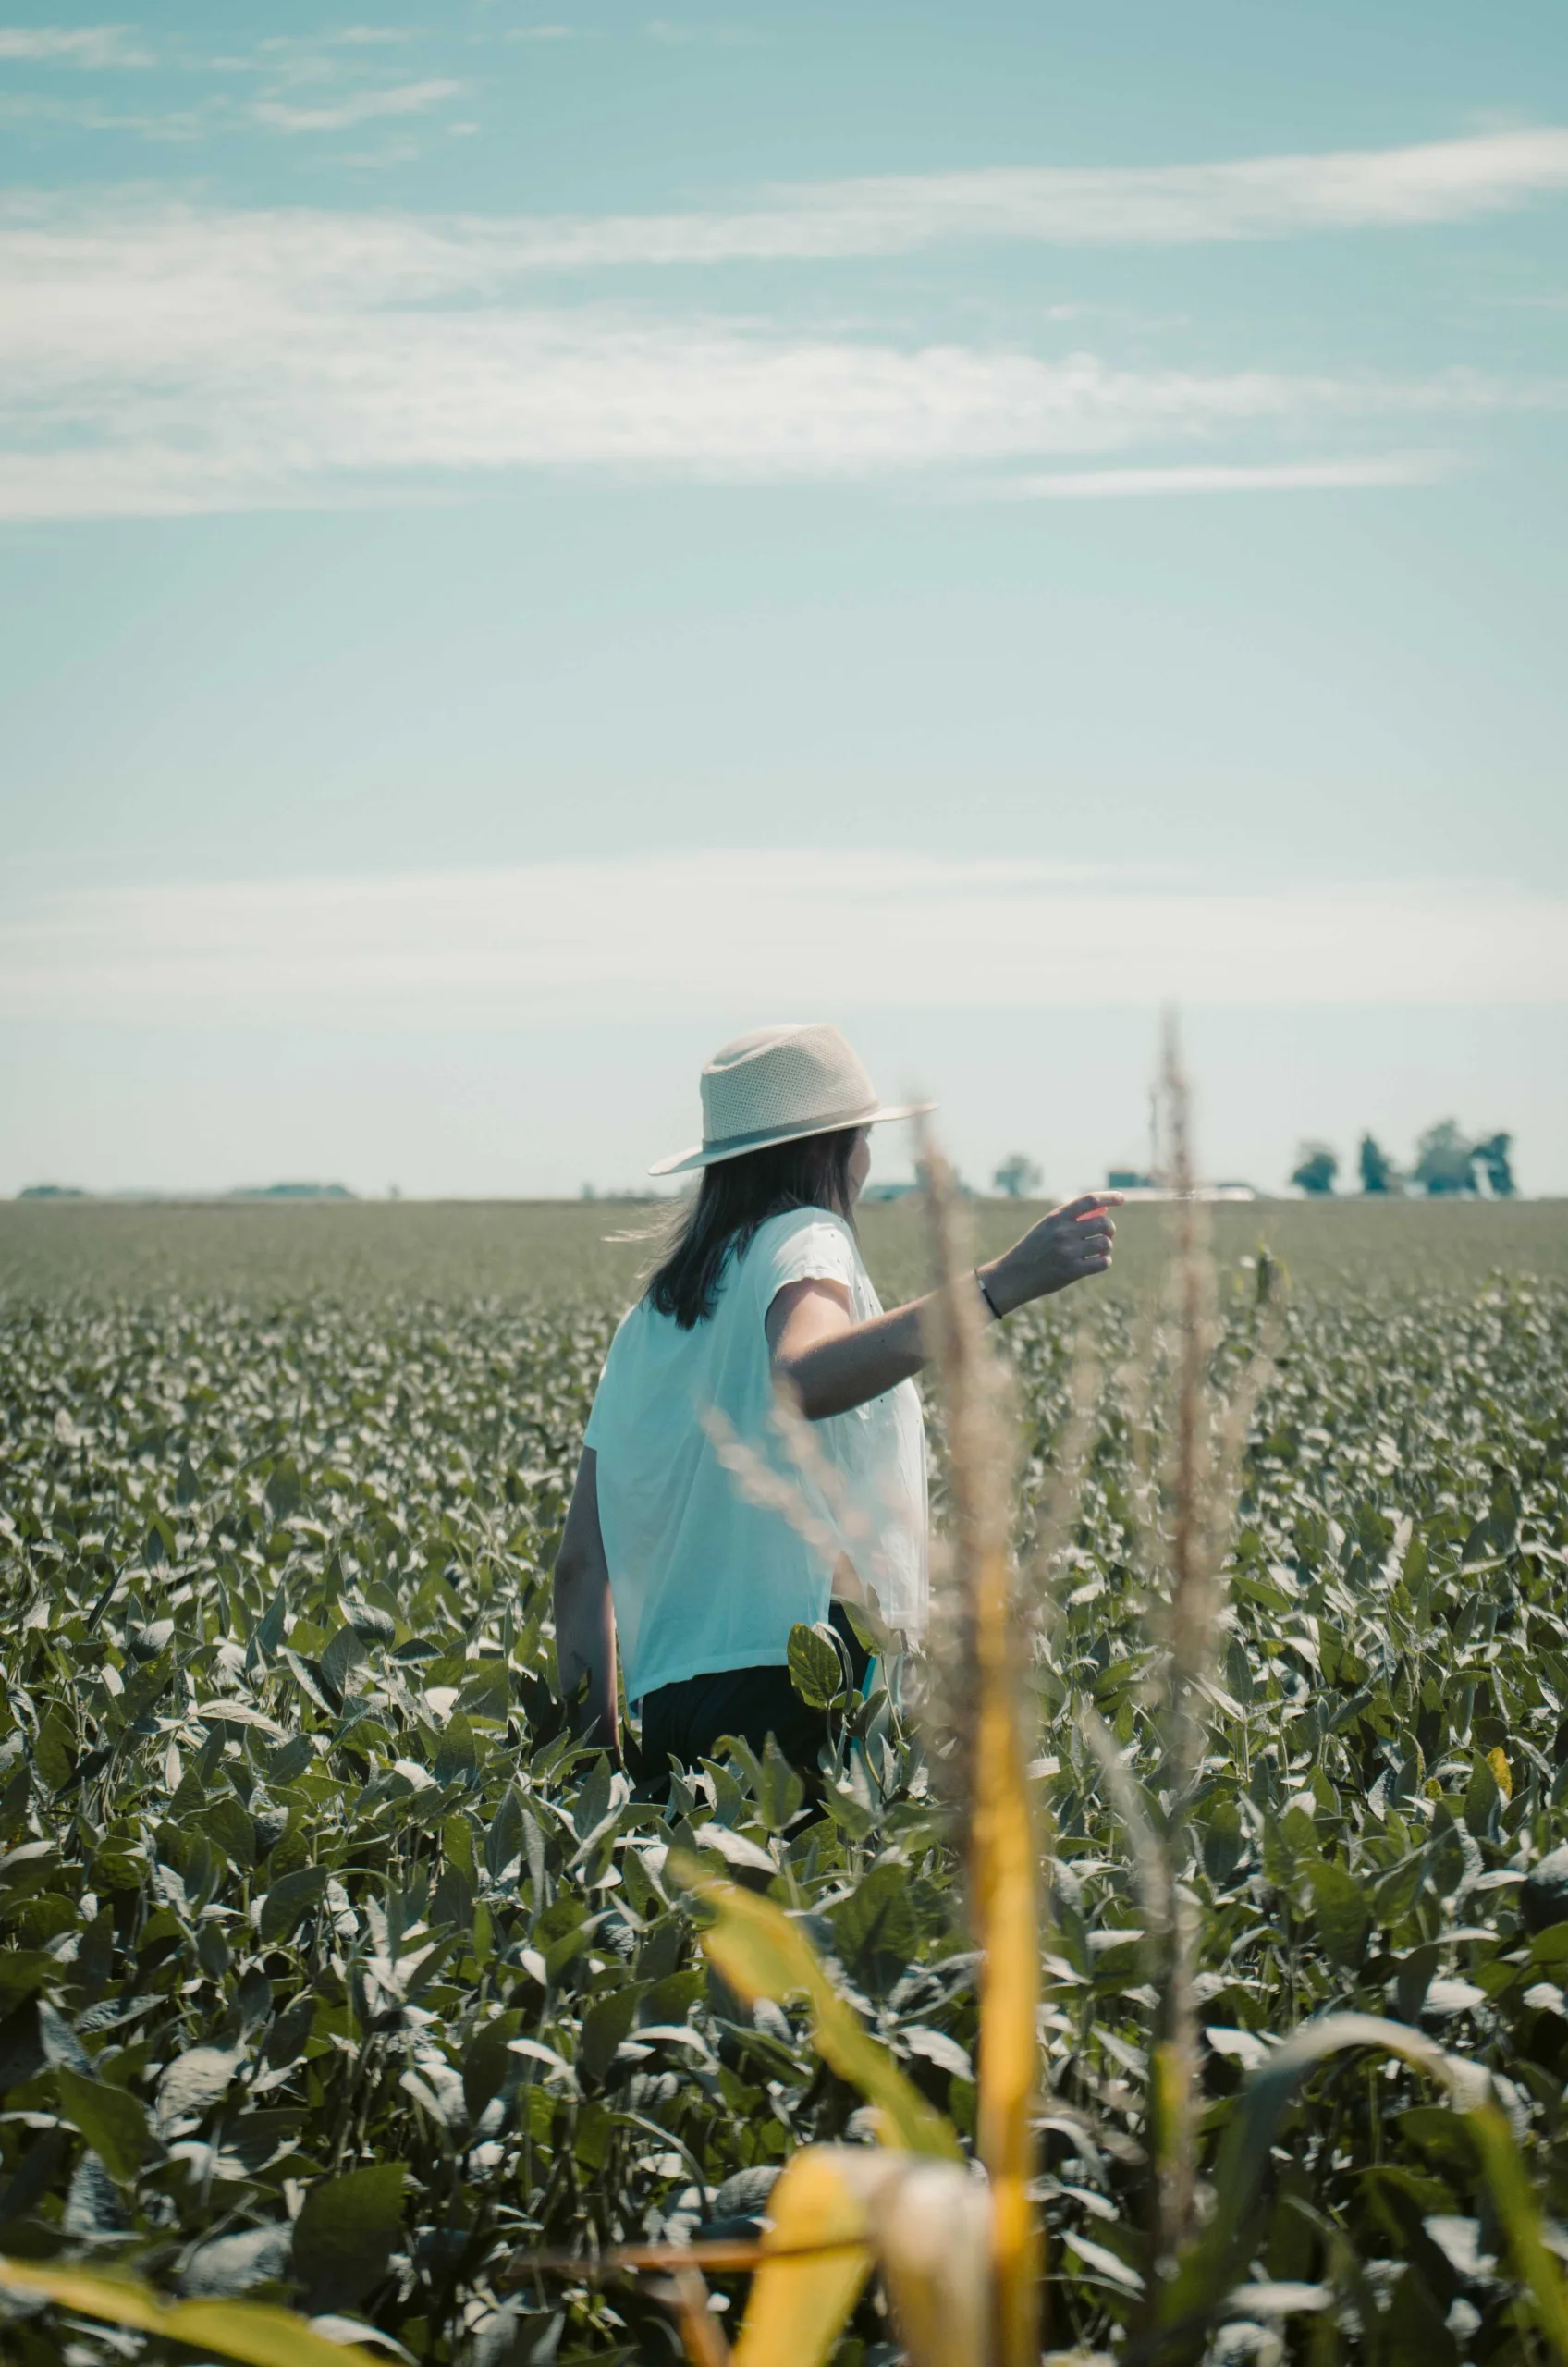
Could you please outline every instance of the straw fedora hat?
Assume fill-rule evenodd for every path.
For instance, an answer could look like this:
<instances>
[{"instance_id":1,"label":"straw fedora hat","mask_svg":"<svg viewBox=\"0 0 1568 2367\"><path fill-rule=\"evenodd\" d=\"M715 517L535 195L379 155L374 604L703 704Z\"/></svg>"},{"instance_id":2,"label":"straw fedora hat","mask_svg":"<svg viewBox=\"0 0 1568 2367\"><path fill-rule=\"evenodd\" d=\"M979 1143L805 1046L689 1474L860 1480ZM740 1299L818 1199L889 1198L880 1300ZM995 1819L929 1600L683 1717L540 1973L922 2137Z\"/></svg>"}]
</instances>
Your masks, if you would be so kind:
<instances>
[{"instance_id":1,"label":"straw fedora hat","mask_svg":"<svg viewBox=\"0 0 1568 2367\"><path fill-rule=\"evenodd\" d=\"M922 1114L936 1105L925 1102L888 1107L880 1103L866 1070L841 1033L828 1023L776 1025L753 1031L723 1046L704 1067L700 1080L704 1129L702 1145L657 1162L647 1171L655 1177L707 1167L766 1147L815 1134Z\"/></svg>"}]
</instances>

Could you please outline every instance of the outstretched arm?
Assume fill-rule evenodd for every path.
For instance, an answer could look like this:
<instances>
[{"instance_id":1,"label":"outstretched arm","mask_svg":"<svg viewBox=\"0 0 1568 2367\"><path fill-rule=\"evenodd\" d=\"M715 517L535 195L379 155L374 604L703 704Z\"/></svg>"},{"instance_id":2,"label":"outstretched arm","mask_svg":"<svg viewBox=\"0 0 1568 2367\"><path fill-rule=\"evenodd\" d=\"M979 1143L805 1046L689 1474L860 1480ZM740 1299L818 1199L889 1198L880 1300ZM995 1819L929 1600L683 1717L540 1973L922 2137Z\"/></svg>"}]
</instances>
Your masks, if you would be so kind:
<instances>
[{"instance_id":1,"label":"outstretched arm","mask_svg":"<svg viewBox=\"0 0 1568 2367\"><path fill-rule=\"evenodd\" d=\"M598 1513L595 1451L583 1449L554 1571L553 1592L558 1673L564 1696L570 1697L586 1674L588 1681L582 1729L586 1736L614 1748L619 1745L616 1640L610 1584Z\"/></svg>"},{"instance_id":2,"label":"outstretched arm","mask_svg":"<svg viewBox=\"0 0 1568 2367\"><path fill-rule=\"evenodd\" d=\"M854 1323L847 1288L824 1279L790 1283L778 1293L767 1313L766 1329L777 1380L792 1388L807 1418L815 1420L851 1410L921 1370L932 1351L927 1318L933 1303L929 1296L866 1322ZM1120 1194L1090 1195L1060 1207L1035 1225L1006 1252L979 1269L991 1303L999 1316L1109 1267L1115 1227L1109 1210L1122 1204Z\"/></svg>"}]
</instances>

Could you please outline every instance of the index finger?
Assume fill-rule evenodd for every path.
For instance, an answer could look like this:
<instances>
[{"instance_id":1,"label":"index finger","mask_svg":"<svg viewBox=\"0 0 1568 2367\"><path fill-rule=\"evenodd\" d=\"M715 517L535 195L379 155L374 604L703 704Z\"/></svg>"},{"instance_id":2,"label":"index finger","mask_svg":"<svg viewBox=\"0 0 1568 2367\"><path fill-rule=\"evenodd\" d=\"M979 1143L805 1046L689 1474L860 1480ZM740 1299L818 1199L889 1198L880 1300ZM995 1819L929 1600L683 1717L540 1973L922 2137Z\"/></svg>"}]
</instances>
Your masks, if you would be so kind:
<instances>
[{"instance_id":1,"label":"index finger","mask_svg":"<svg viewBox=\"0 0 1568 2367\"><path fill-rule=\"evenodd\" d=\"M1063 1206L1057 1214L1068 1216L1077 1222L1111 1208L1124 1206L1124 1195L1115 1192L1085 1194Z\"/></svg>"}]
</instances>

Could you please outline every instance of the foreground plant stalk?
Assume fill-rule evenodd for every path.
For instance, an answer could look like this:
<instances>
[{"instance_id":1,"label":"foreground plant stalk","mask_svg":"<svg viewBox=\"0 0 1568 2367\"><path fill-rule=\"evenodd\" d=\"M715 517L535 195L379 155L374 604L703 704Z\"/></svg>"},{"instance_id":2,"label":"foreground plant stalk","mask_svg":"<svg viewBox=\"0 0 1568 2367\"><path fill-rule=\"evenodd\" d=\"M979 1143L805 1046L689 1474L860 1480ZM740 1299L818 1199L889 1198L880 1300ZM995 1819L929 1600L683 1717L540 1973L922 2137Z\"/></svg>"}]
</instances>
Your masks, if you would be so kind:
<instances>
[{"instance_id":1,"label":"foreground plant stalk","mask_svg":"<svg viewBox=\"0 0 1568 2367\"><path fill-rule=\"evenodd\" d=\"M1199 2075L1194 1988L1194 1916L1182 1882L1185 1824L1202 1766L1206 1735L1203 1686L1212 1666L1219 1610L1206 1380L1212 1342L1212 1278L1199 1235L1191 1147L1189 1096L1173 1015L1167 1021L1160 1086L1175 1204L1175 1253L1171 1276L1175 1332L1175 1386L1171 1446L1164 1785L1170 1804L1161 1867L1160 1932L1165 1959L1151 2067L1150 2110L1156 2184L1156 2269L1169 2269L1192 2231L1195 2179L1195 2121Z\"/></svg>"},{"instance_id":2,"label":"foreground plant stalk","mask_svg":"<svg viewBox=\"0 0 1568 2367\"><path fill-rule=\"evenodd\" d=\"M954 1585L973 1660L974 1738L967 1795L965 1846L972 1927L980 1954L981 2038L975 2148L990 2181L993 2346L998 2367L1034 2367L1039 2356L1043 2254L1030 2189L1034 2171L1032 2119L1037 2090L1040 1983L1037 1857L1015 1690L1017 1643L1009 1534L1014 1453L1000 1404L1000 1378L984 1337L979 1298L958 1241L959 1219L950 1171L927 1142L924 1159L937 1291L937 1362L947 1406L955 1537Z\"/></svg>"}]
</instances>

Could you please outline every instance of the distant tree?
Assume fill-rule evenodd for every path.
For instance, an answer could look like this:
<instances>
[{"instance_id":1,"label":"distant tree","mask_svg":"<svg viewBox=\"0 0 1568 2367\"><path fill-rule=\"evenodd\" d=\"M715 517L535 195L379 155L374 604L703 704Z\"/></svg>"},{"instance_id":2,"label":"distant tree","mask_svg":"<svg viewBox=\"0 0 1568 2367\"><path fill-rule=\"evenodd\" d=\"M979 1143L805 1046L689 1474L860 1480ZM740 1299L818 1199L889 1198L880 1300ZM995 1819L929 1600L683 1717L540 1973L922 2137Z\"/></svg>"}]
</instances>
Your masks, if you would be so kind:
<instances>
[{"instance_id":1,"label":"distant tree","mask_svg":"<svg viewBox=\"0 0 1568 2367\"><path fill-rule=\"evenodd\" d=\"M337 1201L353 1199L358 1196L341 1183L299 1182L280 1182L263 1186L241 1186L228 1193L226 1197L240 1200Z\"/></svg>"},{"instance_id":2,"label":"distant tree","mask_svg":"<svg viewBox=\"0 0 1568 2367\"><path fill-rule=\"evenodd\" d=\"M1043 1171L1038 1164L1023 1153L1011 1154L999 1166L993 1176L994 1188L1005 1196L1015 1198L1029 1196L1037 1192L1044 1181Z\"/></svg>"},{"instance_id":3,"label":"distant tree","mask_svg":"<svg viewBox=\"0 0 1568 2367\"><path fill-rule=\"evenodd\" d=\"M1358 1154L1361 1191L1367 1196L1390 1195L1399 1192L1401 1180L1395 1164L1368 1132L1361 1139Z\"/></svg>"},{"instance_id":4,"label":"distant tree","mask_svg":"<svg viewBox=\"0 0 1568 2367\"><path fill-rule=\"evenodd\" d=\"M1297 1165L1289 1180L1293 1185L1311 1196L1332 1196L1339 1167L1338 1156L1331 1147L1319 1142L1307 1142L1300 1145Z\"/></svg>"},{"instance_id":5,"label":"distant tree","mask_svg":"<svg viewBox=\"0 0 1568 2367\"><path fill-rule=\"evenodd\" d=\"M1476 1150L1451 1118L1431 1126L1421 1137L1412 1179L1431 1196L1474 1195L1477 1189L1474 1168Z\"/></svg>"},{"instance_id":6,"label":"distant tree","mask_svg":"<svg viewBox=\"0 0 1568 2367\"><path fill-rule=\"evenodd\" d=\"M1513 1196L1516 1188L1510 1159L1512 1136L1506 1133L1501 1133L1474 1146L1472 1156L1484 1173L1492 1194L1499 1197Z\"/></svg>"}]
</instances>

